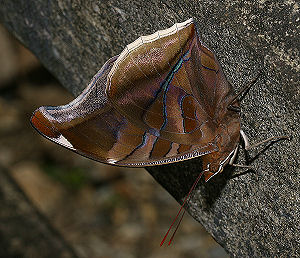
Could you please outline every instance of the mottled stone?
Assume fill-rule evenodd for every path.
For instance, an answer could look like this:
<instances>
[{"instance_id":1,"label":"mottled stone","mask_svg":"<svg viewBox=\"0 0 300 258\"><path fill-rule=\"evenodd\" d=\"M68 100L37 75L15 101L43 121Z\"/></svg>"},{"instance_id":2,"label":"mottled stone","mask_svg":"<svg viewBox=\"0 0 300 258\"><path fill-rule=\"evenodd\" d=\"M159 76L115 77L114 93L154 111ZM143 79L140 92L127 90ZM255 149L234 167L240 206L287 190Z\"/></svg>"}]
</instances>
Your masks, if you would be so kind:
<instances>
[{"instance_id":1,"label":"mottled stone","mask_svg":"<svg viewBox=\"0 0 300 258\"><path fill-rule=\"evenodd\" d=\"M20 257L29 258L41 257L50 258L54 257L65 258L79 258L58 232L50 225L48 221L31 203L12 179L8 172L0 166L0 248L0 257Z\"/></svg>"}]
</instances>

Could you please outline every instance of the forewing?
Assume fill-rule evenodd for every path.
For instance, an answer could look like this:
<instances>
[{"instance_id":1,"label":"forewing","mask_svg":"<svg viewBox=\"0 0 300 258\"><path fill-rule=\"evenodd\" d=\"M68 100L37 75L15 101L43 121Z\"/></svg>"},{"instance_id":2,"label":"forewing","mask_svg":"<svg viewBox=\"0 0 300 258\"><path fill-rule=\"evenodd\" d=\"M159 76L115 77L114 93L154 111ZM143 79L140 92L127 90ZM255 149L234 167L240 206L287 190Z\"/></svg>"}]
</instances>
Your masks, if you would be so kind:
<instances>
[{"instance_id":1,"label":"forewing","mask_svg":"<svg viewBox=\"0 0 300 258\"><path fill-rule=\"evenodd\" d=\"M167 140L155 135L147 130L145 130L129 120L113 106L105 94L105 89L107 85L107 77L117 57L109 60L95 76L87 88L73 101L65 106L53 107L42 107L35 111L31 119L33 126L43 135L49 139L82 155L101 162L124 166L144 166L164 164L192 158L216 151L216 139L203 145L186 144L182 144Z\"/></svg>"},{"instance_id":2,"label":"forewing","mask_svg":"<svg viewBox=\"0 0 300 258\"><path fill-rule=\"evenodd\" d=\"M114 64L108 78L107 96L117 110L130 121L144 130L169 141L187 145L192 144L204 145L213 139L216 135L217 123L216 111L223 97L233 93L231 87L227 82L218 62L214 54L200 42L192 19L183 23L177 24L166 30L157 32L149 36L140 38L126 47Z\"/></svg>"}]
</instances>

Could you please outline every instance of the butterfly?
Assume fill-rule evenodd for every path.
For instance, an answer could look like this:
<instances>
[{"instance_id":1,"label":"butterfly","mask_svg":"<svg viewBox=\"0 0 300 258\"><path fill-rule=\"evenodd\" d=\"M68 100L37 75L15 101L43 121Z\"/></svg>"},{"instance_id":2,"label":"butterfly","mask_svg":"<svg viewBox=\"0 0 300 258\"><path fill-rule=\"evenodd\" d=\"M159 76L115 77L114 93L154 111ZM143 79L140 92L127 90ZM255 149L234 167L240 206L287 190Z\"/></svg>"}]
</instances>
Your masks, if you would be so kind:
<instances>
[{"instance_id":1,"label":"butterfly","mask_svg":"<svg viewBox=\"0 0 300 258\"><path fill-rule=\"evenodd\" d=\"M191 188L170 228L174 223L183 207L202 175L206 181L222 171L227 164L233 165L238 149L241 135L244 140L246 149L251 148L247 137L241 129L239 97L244 93L256 82L258 76L235 95L232 85L228 82L214 53L199 38L194 20L190 19L181 23L176 23L171 27L147 36L142 36L125 48L121 54L108 60L97 73L83 92L69 104L55 107L44 106L37 109L31 117L31 123L36 130L48 139L84 156L100 162L118 166L135 167L153 166L172 163L199 157L202 162L201 172ZM287 137L280 136L270 138L251 146L256 146L268 141ZM236 166L249 167L243 165Z\"/></svg>"},{"instance_id":2,"label":"butterfly","mask_svg":"<svg viewBox=\"0 0 300 258\"><path fill-rule=\"evenodd\" d=\"M193 18L182 23L178 23L171 27L148 36L142 36L127 46L121 54L108 60L98 72L84 91L75 99L67 105L55 107L41 107L35 111L31 119L32 125L45 137L57 143L82 155L101 162L113 165L132 167L141 167L158 165L176 162L197 157L201 157L203 164L205 180L220 172L233 156L238 144L240 135L240 124L239 105L238 101L233 102L235 95L232 87L227 81L214 53L199 40Z\"/></svg>"}]
</instances>

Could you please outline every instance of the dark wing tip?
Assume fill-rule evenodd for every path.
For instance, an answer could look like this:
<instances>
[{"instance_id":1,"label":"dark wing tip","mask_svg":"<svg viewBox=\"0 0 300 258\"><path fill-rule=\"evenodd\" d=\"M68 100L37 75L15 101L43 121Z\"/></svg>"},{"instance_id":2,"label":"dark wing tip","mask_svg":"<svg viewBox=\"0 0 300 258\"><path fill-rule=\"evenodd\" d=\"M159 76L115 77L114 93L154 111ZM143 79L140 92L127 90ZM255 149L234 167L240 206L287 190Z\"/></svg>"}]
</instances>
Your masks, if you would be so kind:
<instances>
[{"instance_id":1,"label":"dark wing tip","mask_svg":"<svg viewBox=\"0 0 300 258\"><path fill-rule=\"evenodd\" d=\"M47 119L43 113L42 107L41 107L34 112L30 120L31 123L34 128L41 134L46 137L51 139L56 138L57 138L61 135L60 134L55 128L51 122Z\"/></svg>"}]
</instances>

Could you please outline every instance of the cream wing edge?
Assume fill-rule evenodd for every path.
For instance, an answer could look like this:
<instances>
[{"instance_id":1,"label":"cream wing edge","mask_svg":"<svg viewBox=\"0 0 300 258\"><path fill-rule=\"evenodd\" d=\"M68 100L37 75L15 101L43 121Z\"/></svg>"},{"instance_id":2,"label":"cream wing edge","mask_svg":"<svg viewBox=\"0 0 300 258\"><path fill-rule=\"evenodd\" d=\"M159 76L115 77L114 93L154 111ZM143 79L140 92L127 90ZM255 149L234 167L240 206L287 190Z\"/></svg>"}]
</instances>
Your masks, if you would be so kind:
<instances>
[{"instance_id":1,"label":"cream wing edge","mask_svg":"<svg viewBox=\"0 0 300 258\"><path fill-rule=\"evenodd\" d=\"M172 26L166 29L162 30L160 30L152 34L144 36L141 36L133 42L127 45L125 48L118 57L113 66L109 74L108 75L107 81L109 82L113 75L116 70L118 69L119 63L127 57L131 51L133 51L137 48L146 43L152 42L159 39L173 34L189 26L194 23L194 20L195 19L191 18L181 23L176 23ZM106 86L109 88L110 84Z\"/></svg>"}]
</instances>

